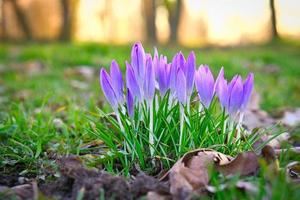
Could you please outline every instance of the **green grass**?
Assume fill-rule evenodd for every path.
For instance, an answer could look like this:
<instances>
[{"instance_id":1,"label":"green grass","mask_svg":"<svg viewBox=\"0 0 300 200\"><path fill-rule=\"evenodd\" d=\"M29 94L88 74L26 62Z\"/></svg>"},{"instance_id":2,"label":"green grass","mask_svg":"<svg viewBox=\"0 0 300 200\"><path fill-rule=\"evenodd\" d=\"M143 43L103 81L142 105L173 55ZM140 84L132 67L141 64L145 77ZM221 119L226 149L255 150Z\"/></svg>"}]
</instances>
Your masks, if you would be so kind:
<instances>
[{"instance_id":1,"label":"green grass","mask_svg":"<svg viewBox=\"0 0 300 200\"><path fill-rule=\"evenodd\" d=\"M30 176L42 175L49 168L53 168L54 164L48 158L59 155L78 154L92 167L100 165L103 160L97 158L104 149L98 147L86 148L85 144L97 140L98 136L91 131L96 125L87 116L97 119L97 107L103 106L104 111L109 112L110 110L102 95L99 84L98 77L100 67L104 66L108 68L111 60L116 59L124 70L124 61L129 59L131 46L113 46L94 44L0 44L0 51L0 173L21 173ZM276 42L276 43L259 46L220 49L216 48L204 49L193 49L197 57L197 64L209 64L216 75L221 66L225 67L225 75L229 78L238 72L244 76L251 71L255 73L255 90L261 94L261 107L274 115L283 109L296 107L300 107L300 46L284 42ZM84 78L73 75L67 76L65 72L65 68L73 68L80 65L87 65L96 69L94 79L87 81L87 89L80 89L72 87L71 80L78 80L84 82ZM30 75L19 69L26 66L26 62L40 60L45 66L41 73ZM186 56L190 49L183 49L179 47L159 47L159 51L167 55L169 60L176 51L182 50ZM148 51L152 51L152 46L146 46ZM16 64L21 67L16 69Z\"/></svg>"}]
</instances>

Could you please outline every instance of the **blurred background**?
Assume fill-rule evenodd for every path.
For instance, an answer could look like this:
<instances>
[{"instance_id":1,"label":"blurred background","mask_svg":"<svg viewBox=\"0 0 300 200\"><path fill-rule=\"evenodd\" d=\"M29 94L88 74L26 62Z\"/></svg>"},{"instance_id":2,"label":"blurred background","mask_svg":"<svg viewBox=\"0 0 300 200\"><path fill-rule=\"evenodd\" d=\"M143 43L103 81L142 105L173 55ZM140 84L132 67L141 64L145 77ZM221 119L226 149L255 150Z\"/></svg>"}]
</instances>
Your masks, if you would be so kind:
<instances>
[{"instance_id":1,"label":"blurred background","mask_svg":"<svg viewBox=\"0 0 300 200\"><path fill-rule=\"evenodd\" d=\"M185 46L204 46L211 45L224 46L265 43L276 37L295 39L300 39L300 0L176 0L0 0L0 36L2 41L55 41L59 40L85 42L97 42L119 44L126 44L136 41L143 41L158 42L163 44L170 43L178 43Z\"/></svg>"}]
</instances>

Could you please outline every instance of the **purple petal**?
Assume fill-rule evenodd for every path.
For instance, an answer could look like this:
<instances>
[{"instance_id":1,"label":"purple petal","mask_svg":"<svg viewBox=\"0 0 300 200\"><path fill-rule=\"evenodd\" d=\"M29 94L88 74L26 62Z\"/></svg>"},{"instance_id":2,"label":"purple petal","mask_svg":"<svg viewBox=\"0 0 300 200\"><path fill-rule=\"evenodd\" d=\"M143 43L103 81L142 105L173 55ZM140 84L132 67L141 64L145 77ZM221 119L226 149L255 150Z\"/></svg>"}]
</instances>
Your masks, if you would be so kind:
<instances>
[{"instance_id":1,"label":"purple petal","mask_svg":"<svg viewBox=\"0 0 300 200\"><path fill-rule=\"evenodd\" d=\"M132 95L129 89L127 89L126 102L127 100L127 111L129 116L132 117L133 117L134 111L134 100Z\"/></svg>"},{"instance_id":2,"label":"purple petal","mask_svg":"<svg viewBox=\"0 0 300 200\"><path fill-rule=\"evenodd\" d=\"M159 86L159 89L162 96L164 96L166 93L170 86L170 67L167 63L167 61L165 57L161 56L160 58L160 62L157 71L157 78Z\"/></svg>"},{"instance_id":3,"label":"purple petal","mask_svg":"<svg viewBox=\"0 0 300 200\"><path fill-rule=\"evenodd\" d=\"M215 90L219 98L220 103L222 107L228 109L229 98L228 91L228 87L227 82L224 78L224 71L223 67L222 67L216 80L215 86Z\"/></svg>"},{"instance_id":4,"label":"purple petal","mask_svg":"<svg viewBox=\"0 0 300 200\"><path fill-rule=\"evenodd\" d=\"M189 55L186 62L186 67L187 71L186 75L187 87L187 95L190 96L192 94L194 82L194 77L196 64L195 55L193 51L189 54Z\"/></svg>"},{"instance_id":5,"label":"purple petal","mask_svg":"<svg viewBox=\"0 0 300 200\"><path fill-rule=\"evenodd\" d=\"M118 102L114 91L111 82L111 80L108 74L104 68L103 67L100 71L100 82L104 95L114 110L116 110L118 106Z\"/></svg>"},{"instance_id":6,"label":"purple petal","mask_svg":"<svg viewBox=\"0 0 300 200\"><path fill-rule=\"evenodd\" d=\"M179 102L183 104L186 104L186 97L187 99L186 92L186 78L182 69L179 69L177 74L176 87L176 94Z\"/></svg>"},{"instance_id":7,"label":"purple petal","mask_svg":"<svg viewBox=\"0 0 300 200\"><path fill-rule=\"evenodd\" d=\"M241 110L245 110L246 107L250 98L252 90L253 90L254 79L254 75L255 74L251 73L247 76L247 78L244 83L243 88L243 100L241 108Z\"/></svg>"},{"instance_id":8,"label":"purple petal","mask_svg":"<svg viewBox=\"0 0 300 200\"><path fill-rule=\"evenodd\" d=\"M224 68L222 67L219 72L219 73L215 82L214 91L217 91L218 85L221 83L219 82L224 80Z\"/></svg>"},{"instance_id":9,"label":"purple petal","mask_svg":"<svg viewBox=\"0 0 300 200\"><path fill-rule=\"evenodd\" d=\"M176 89L176 80L178 68L177 65L177 60L178 54L176 54L173 58L171 63L170 72L170 88L172 93L175 93Z\"/></svg>"},{"instance_id":10,"label":"purple petal","mask_svg":"<svg viewBox=\"0 0 300 200\"><path fill-rule=\"evenodd\" d=\"M229 99L229 103L228 110L229 114L235 114L240 109L243 99L243 85L242 80L240 76L235 76L232 80L229 85L229 95L230 93Z\"/></svg>"},{"instance_id":11,"label":"purple petal","mask_svg":"<svg viewBox=\"0 0 300 200\"><path fill-rule=\"evenodd\" d=\"M208 66L206 65L201 65L198 70L195 74L195 80L196 88L198 92L199 98L200 96L200 101L203 103L206 108L209 107L210 104L212 100L214 93L214 79L212 74Z\"/></svg>"},{"instance_id":12,"label":"purple petal","mask_svg":"<svg viewBox=\"0 0 300 200\"><path fill-rule=\"evenodd\" d=\"M122 74L118 65L116 61L114 59L111 64L110 70L110 74L112 86L116 95L117 99L119 103L123 103L124 98L123 95L123 83Z\"/></svg>"},{"instance_id":13,"label":"purple petal","mask_svg":"<svg viewBox=\"0 0 300 200\"><path fill-rule=\"evenodd\" d=\"M144 94L146 99L148 100L152 100L154 96L155 90L155 83L154 70L152 60L150 56L146 61L145 82L144 80Z\"/></svg>"},{"instance_id":14,"label":"purple petal","mask_svg":"<svg viewBox=\"0 0 300 200\"><path fill-rule=\"evenodd\" d=\"M146 57L142 44L139 42L133 45L131 53L131 64L134 72L136 76L137 81L141 84L143 82L145 70L145 57Z\"/></svg>"},{"instance_id":15,"label":"purple petal","mask_svg":"<svg viewBox=\"0 0 300 200\"><path fill-rule=\"evenodd\" d=\"M177 58L177 68L181 68L186 76L187 73L187 70L185 64L186 62L183 54L181 53L183 52L179 52Z\"/></svg>"},{"instance_id":16,"label":"purple petal","mask_svg":"<svg viewBox=\"0 0 300 200\"><path fill-rule=\"evenodd\" d=\"M132 95L138 99L138 101L140 101L142 100L141 96L141 92L136 78L132 67L131 66L127 61L126 64L126 80L127 86L130 91Z\"/></svg>"}]
</instances>

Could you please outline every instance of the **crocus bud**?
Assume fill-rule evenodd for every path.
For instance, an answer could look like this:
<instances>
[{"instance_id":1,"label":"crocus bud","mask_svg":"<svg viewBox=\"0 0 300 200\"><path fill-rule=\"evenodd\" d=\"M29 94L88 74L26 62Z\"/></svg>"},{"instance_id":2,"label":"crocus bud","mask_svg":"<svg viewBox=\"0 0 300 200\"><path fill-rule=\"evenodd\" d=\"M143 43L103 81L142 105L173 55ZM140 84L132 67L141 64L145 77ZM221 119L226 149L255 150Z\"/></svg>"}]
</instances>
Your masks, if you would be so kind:
<instances>
[{"instance_id":1,"label":"crocus bud","mask_svg":"<svg viewBox=\"0 0 300 200\"><path fill-rule=\"evenodd\" d=\"M185 64L187 66L185 67L187 71L186 76L187 92L187 96L191 96L193 89L194 81L194 77L196 65L195 55L193 51L189 54L189 55Z\"/></svg>"},{"instance_id":2,"label":"crocus bud","mask_svg":"<svg viewBox=\"0 0 300 200\"><path fill-rule=\"evenodd\" d=\"M127 89L126 99L127 105L127 111L129 116L132 117L133 117L134 113L134 100L132 95L129 89Z\"/></svg>"},{"instance_id":3,"label":"crocus bud","mask_svg":"<svg viewBox=\"0 0 300 200\"><path fill-rule=\"evenodd\" d=\"M122 104L124 102L123 89L123 83L122 74L120 69L119 66L115 60L114 59L111 63L110 72L110 74L112 86L116 95L118 102L118 103Z\"/></svg>"},{"instance_id":4,"label":"crocus bud","mask_svg":"<svg viewBox=\"0 0 300 200\"><path fill-rule=\"evenodd\" d=\"M140 88L138 84L137 80L132 67L131 66L127 61L126 64L126 80L127 86L133 96L137 98L140 103L142 100L142 98Z\"/></svg>"},{"instance_id":5,"label":"crocus bud","mask_svg":"<svg viewBox=\"0 0 300 200\"><path fill-rule=\"evenodd\" d=\"M142 44L139 42L133 45L131 53L131 65L135 74L137 80L140 86L142 86L143 81L145 72L145 55L146 57Z\"/></svg>"},{"instance_id":6,"label":"crocus bud","mask_svg":"<svg viewBox=\"0 0 300 200\"><path fill-rule=\"evenodd\" d=\"M144 84L144 95L146 100L151 101L153 99L155 91L155 80L154 69L151 57L148 57L146 61L145 77Z\"/></svg>"},{"instance_id":7,"label":"crocus bud","mask_svg":"<svg viewBox=\"0 0 300 200\"><path fill-rule=\"evenodd\" d=\"M243 85L241 77L238 75L236 75L229 84L228 88L229 94L228 114L232 115L236 113L237 113L241 106L243 101Z\"/></svg>"},{"instance_id":8,"label":"crocus bud","mask_svg":"<svg viewBox=\"0 0 300 200\"><path fill-rule=\"evenodd\" d=\"M167 64L167 60L166 57L161 56L160 59L159 65L157 67L157 78L159 86L159 89L162 96L164 96L169 88L170 86L170 68L171 68L169 64Z\"/></svg>"},{"instance_id":9,"label":"crocus bud","mask_svg":"<svg viewBox=\"0 0 300 200\"><path fill-rule=\"evenodd\" d=\"M185 58L181 51L180 51L177 56L177 68L181 68L183 71L186 76L187 70L185 64L186 63Z\"/></svg>"},{"instance_id":10,"label":"crocus bud","mask_svg":"<svg viewBox=\"0 0 300 200\"><path fill-rule=\"evenodd\" d=\"M199 69L195 72L195 79L196 89L197 89L200 100L207 109L209 107L213 97L214 93L214 78L208 66L206 65L200 65Z\"/></svg>"},{"instance_id":11,"label":"crocus bud","mask_svg":"<svg viewBox=\"0 0 300 200\"><path fill-rule=\"evenodd\" d=\"M177 60L178 54L176 54L173 58L171 63L170 70L170 88L172 93L175 93L176 91L176 81L178 68L177 65Z\"/></svg>"},{"instance_id":12,"label":"crocus bud","mask_svg":"<svg viewBox=\"0 0 300 200\"><path fill-rule=\"evenodd\" d=\"M111 79L108 74L104 68L103 67L100 71L100 82L102 89L103 93L107 100L110 104L112 106L113 110L117 110L118 106L118 103L117 98L112 85L111 80Z\"/></svg>"},{"instance_id":13,"label":"crocus bud","mask_svg":"<svg viewBox=\"0 0 300 200\"><path fill-rule=\"evenodd\" d=\"M227 80L224 79L224 71L223 67L222 67L216 80L215 85L215 90L218 96L220 103L222 107L227 109L228 108L229 98L228 89Z\"/></svg>"},{"instance_id":14,"label":"crocus bud","mask_svg":"<svg viewBox=\"0 0 300 200\"><path fill-rule=\"evenodd\" d=\"M187 97L186 92L186 78L182 69L178 69L176 84L176 94L179 102L183 104L186 104Z\"/></svg>"},{"instance_id":15,"label":"crocus bud","mask_svg":"<svg viewBox=\"0 0 300 200\"><path fill-rule=\"evenodd\" d=\"M241 107L242 112L243 111L245 110L251 95L252 89L253 91L254 78L254 74L252 73L250 73L247 77L243 85L243 99Z\"/></svg>"}]
</instances>

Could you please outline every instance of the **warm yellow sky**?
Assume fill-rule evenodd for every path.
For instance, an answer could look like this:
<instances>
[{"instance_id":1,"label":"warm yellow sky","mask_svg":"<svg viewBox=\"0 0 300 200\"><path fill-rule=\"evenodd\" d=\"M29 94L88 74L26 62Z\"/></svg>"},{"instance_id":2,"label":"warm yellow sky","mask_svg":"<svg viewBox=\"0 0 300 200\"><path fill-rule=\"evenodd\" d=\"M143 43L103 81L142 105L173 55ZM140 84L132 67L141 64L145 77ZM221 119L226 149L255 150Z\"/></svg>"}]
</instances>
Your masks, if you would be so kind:
<instances>
[{"instance_id":1,"label":"warm yellow sky","mask_svg":"<svg viewBox=\"0 0 300 200\"><path fill-rule=\"evenodd\" d=\"M187 45L215 44L222 45L228 45L252 42L263 42L269 39L270 20L269 0L184 0L183 10L179 30L179 38L181 43ZM109 1L99 0L81 0L78 13L78 28L76 36L77 40L84 41L88 40L108 42L124 43L143 39L144 34L144 30L142 18L143 14L141 8L142 0L113 0ZM300 0L277 0L276 3L277 12L278 30L280 34L300 38ZM158 38L163 42L167 40L169 33L169 29L167 19L167 10L161 5L157 10L157 18L156 23L158 31Z\"/></svg>"}]
</instances>

